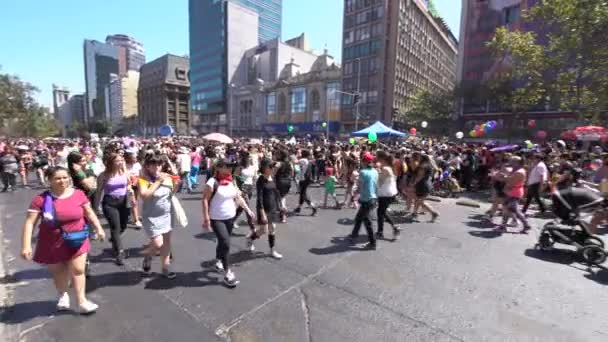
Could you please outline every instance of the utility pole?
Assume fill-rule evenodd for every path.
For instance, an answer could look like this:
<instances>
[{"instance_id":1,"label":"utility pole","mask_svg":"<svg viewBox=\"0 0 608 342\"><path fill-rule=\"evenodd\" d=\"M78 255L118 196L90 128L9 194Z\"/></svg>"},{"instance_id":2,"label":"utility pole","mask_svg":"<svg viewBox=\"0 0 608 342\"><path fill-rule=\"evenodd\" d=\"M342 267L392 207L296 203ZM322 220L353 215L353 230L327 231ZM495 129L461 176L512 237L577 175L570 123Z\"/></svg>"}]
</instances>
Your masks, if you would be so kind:
<instances>
[{"instance_id":1,"label":"utility pole","mask_svg":"<svg viewBox=\"0 0 608 342\"><path fill-rule=\"evenodd\" d=\"M360 81L361 67L360 62L361 62L360 58L355 59L358 61L357 66L357 89L355 99L356 99L355 106L356 118L355 127L355 131L358 131L359 117L359 112L360 92Z\"/></svg>"}]
</instances>

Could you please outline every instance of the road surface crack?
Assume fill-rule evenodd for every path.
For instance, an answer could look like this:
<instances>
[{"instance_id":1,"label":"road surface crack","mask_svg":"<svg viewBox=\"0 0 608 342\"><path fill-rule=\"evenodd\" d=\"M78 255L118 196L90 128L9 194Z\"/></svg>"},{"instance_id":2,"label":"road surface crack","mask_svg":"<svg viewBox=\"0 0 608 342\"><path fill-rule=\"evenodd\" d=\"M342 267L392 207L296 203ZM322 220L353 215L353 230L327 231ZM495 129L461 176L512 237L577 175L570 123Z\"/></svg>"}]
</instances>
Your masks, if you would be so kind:
<instances>
[{"instance_id":1,"label":"road surface crack","mask_svg":"<svg viewBox=\"0 0 608 342\"><path fill-rule=\"evenodd\" d=\"M309 308L307 296L301 288L299 288L299 292L301 296L301 305L305 320L305 329L308 339L309 342L313 342L310 326L311 326L310 313L310 308Z\"/></svg>"}]
</instances>

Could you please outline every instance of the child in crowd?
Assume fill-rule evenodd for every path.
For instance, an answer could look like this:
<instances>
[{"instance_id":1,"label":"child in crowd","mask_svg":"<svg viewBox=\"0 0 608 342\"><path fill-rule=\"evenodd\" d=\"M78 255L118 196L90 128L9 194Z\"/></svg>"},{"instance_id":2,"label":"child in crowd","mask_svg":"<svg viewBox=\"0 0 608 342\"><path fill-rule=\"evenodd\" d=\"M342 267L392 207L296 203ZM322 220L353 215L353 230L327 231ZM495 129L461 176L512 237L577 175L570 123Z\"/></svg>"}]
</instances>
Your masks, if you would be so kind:
<instances>
[{"instance_id":1,"label":"child in crowd","mask_svg":"<svg viewBox=\"0 0 608 342\"><path fill-rule=\"evenodd\" d=\"M334 199L335 203L335 208L340 210L341 205L337 198L336 193L336 187L337 179L334 174L334 170L332 167L328 167L325 171L326 177L325 181L325 185L324 208L328 208L327 205L328 196L330 196Z\"/></svg>"}]
</instances>

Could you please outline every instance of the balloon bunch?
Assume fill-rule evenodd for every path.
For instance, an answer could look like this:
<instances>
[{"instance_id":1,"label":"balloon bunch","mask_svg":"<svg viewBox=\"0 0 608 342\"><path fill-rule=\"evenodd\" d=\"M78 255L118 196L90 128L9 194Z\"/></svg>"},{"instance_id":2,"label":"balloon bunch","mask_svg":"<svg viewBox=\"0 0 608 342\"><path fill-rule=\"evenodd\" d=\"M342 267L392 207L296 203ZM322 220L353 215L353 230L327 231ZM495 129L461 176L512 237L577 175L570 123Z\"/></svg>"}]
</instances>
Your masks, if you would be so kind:
<instances>
[{"instance_id":1,"label":"balloon bunch","mask_svg":"<svg viewBox=\"0 0 608 342\"><path fill-rule=\"evenodd\" d=\"M470 137L476 138L479 137L483 137L485 133L486 134L490 132L497 127L497 122L493 120L487 122L480 125L476 125L473 130L472 129L469 133Z\"/></svg>"}]
</instances>

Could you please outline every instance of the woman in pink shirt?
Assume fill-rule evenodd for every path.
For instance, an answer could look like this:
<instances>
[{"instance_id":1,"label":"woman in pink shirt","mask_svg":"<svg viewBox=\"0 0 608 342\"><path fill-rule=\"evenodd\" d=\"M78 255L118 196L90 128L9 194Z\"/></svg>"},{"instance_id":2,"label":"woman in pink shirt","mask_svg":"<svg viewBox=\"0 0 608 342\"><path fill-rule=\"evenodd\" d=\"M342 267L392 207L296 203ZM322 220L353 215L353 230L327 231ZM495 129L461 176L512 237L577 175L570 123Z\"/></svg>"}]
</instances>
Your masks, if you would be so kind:
<instances>
[{"instance_id":1,"label":"woman in pink shirt","mask_svg":"<svg viewBox=\"0 0 608 342\"><path fill-rule=\"evenodd\" d=\"M198 185L198 176L201 160L201 154L198 152L196 147L191 148L192 152L190 153L191 161L191 168L189 176L189 180L191 185L193 189L197 187Z\"/></svg>"},{"instance_id":2,"label":"woman in pink shirt","mask_svg":"<svg viewBox=\"0 0 608 342\"><path fill-rule=\"evenodd\" d=\"M524 195L524 189L526 178L526 171L523 167L523 161L521 157L515 156L511 158L510 163L513 168L513 171L506 180L505 190L506 198L503 206L504 208L503 220L502 224L496 230L502 231L506 230L507 221L510 216L514 215L516 219L522 222L524 227L521 233L524 234L531 228L525 216L519 208L519 203Z\"/></svg>"}]
</instances>

